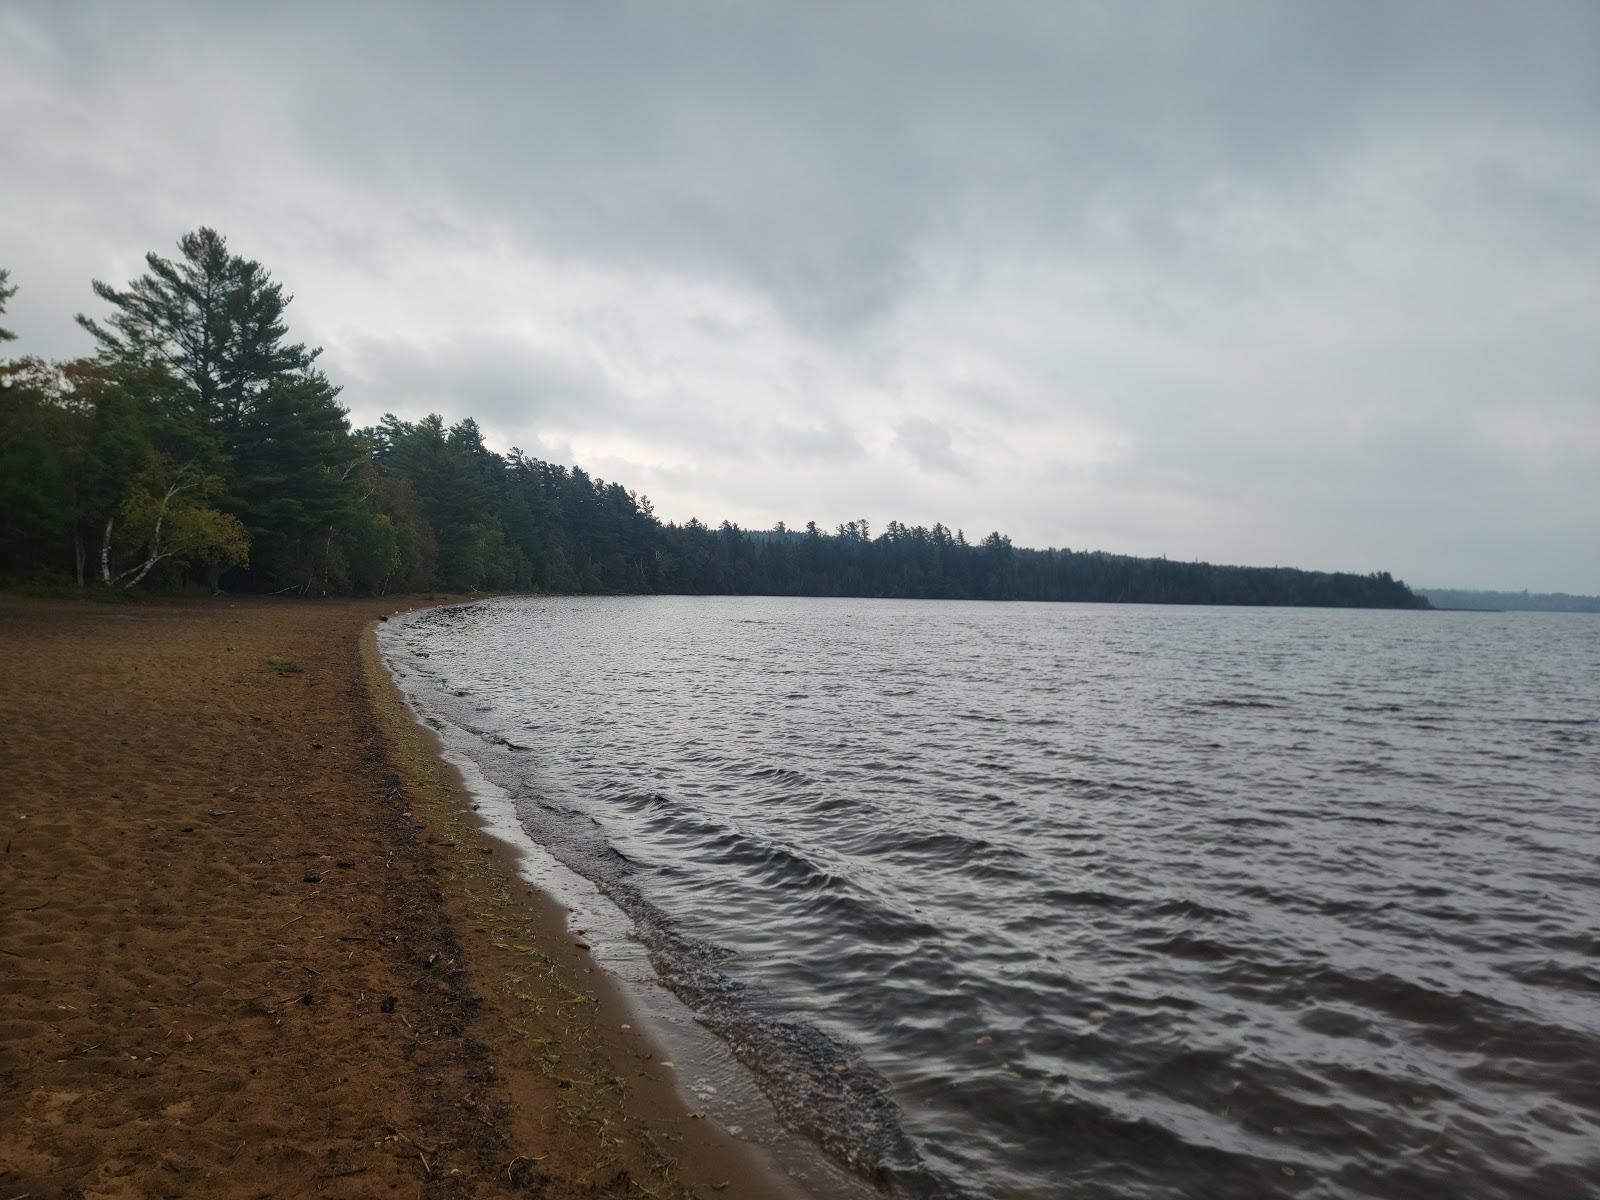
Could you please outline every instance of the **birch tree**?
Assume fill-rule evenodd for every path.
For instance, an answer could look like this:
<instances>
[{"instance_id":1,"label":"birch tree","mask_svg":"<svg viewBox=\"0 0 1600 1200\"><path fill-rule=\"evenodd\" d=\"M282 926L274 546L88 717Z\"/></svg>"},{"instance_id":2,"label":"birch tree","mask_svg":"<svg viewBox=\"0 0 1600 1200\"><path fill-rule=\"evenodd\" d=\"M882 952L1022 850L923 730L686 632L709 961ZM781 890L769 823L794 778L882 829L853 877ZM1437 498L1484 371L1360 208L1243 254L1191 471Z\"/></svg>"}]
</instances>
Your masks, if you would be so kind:
<instances>
[{"instance_id":1,"label":"birch tree","mask_svg":"<svg viewBox=\"0 0 1600 1200\"><path fill-rule=\"evenodd\" d=\"M250 540L240 520L205 503L220 487L220 481L189 464L175 467L168 462L138 478L118 511L108 518L101 541L100 574L104 586L130 589L141 583L157 566L167 561L187 567L228 566L246 561Z\"/></svg>"}]
</instances>

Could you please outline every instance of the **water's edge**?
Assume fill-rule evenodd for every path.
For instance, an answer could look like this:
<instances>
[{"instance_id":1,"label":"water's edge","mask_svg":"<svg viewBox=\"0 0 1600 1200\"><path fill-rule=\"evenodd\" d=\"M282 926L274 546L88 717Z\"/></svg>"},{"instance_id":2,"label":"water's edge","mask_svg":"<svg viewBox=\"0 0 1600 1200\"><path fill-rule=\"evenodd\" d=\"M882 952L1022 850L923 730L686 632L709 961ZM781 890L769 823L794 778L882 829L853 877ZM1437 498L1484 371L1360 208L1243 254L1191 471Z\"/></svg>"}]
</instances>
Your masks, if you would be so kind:
<instances>
[{"instance_id":1,"label":"water's edge","mask_svg":"<svg viewBox=\"0 0 1600 1200\"><path fill-rule=\"evenodd\" d=\"M437 757L454 773L470 804L472 819L483 836L505 850L523 884L553 901L566 912L565 931L588 947L596 966L609 976L630 1020L673 1071L677 1092L687 1106L730 1138L748 1147L774 1176L774 1190L806 1200L868 1200L878 1192L826 1156L817 1143L784 1124L752 1070L741 1061L727 1041L713 1032L663 979L633 920L592 881L570 868L530 834L518 816L513 795L486 775L478 756L488 748L478 735L428 708L421 694L414 663L407 661L398 634L407 624L428 614L463 606L448 603L399 614L374 627L378 658L413 722L430 736Z\"/></svg>"}]
</instances>

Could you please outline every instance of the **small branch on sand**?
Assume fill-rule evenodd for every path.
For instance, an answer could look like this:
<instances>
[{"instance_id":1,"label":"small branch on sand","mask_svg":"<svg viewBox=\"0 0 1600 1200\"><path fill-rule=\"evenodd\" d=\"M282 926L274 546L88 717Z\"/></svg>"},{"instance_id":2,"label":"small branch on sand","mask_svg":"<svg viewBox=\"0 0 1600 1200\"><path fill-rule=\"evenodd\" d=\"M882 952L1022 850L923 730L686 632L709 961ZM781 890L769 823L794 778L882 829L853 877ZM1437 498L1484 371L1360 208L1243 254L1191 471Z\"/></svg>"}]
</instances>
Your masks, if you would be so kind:
<instances>
[{"instance_id":1,"label":"small branch on sand","mask_svg":"<svg viewBox=\"0 0 1600 1200\"><path fill-rule=\"evenodd\" d=\"M439 1151L439 1147L425 1147L415 1139L397 1127L391 1125L386 1127L399 1137L411 1145L422 1163L427 1176L431 1178L433 1174L433 1169L426 1155L425 1150L437 1155Z\"/></svg>"}]
</instances>

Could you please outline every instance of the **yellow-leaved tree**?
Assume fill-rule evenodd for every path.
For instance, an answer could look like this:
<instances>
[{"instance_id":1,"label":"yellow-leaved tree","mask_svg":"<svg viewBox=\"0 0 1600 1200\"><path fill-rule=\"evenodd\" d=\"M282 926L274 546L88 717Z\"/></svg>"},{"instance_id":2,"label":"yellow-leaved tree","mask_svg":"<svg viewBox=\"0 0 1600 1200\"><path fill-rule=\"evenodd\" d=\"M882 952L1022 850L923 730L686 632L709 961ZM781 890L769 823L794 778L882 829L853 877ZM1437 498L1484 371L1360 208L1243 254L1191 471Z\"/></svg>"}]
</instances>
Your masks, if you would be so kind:
<instances>
[{"instance_id":1,"label":"yellow-leaved tree","mask_svg":"<svg viewBox=\"0 0 1600 1200\"><path fill-rule=\"evenodd\" d=\"M106 586L133 588L157 565L168 560L190 567L226 567L247 561L250 538L239 519L208 504L222 489L222 480L188 464L180 466L162 458L134 479L120 508L106 523L101 550L101 578Z\"/></svg>"}]
</instances>

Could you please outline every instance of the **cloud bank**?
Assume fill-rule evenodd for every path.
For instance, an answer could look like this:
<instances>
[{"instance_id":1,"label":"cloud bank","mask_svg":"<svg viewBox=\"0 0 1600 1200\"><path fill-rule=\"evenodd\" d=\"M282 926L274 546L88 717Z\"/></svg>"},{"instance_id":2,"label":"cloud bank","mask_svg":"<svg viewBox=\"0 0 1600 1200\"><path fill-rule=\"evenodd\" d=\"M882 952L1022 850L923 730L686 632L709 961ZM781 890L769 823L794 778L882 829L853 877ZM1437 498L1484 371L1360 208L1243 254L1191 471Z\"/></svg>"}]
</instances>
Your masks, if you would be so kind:
<instances>
[{"instance_id":1,"label":"cloud bank","mask_svg":"<svg viewBox=\"0 0 1600 1200\"><path fill-rule=\"evenodd\" d=\"M271 6L24 3L0 10L0 259L21 289L7 316L23 350L63 357L88 351L71 313L93 308L88 279L125 280L194 225L213 224L295 291L295 335L318 344L358 424L386 413L476 415L494 443L580 464L648 494L664 518L831 524L858 516L1004 530L1020 542L1225 561L1396 572L1414 583L1600 591L1600 10L1586 3L1540 5L1537 19L1506 4L828 5Z\"/></svg>"}]
</instances>

